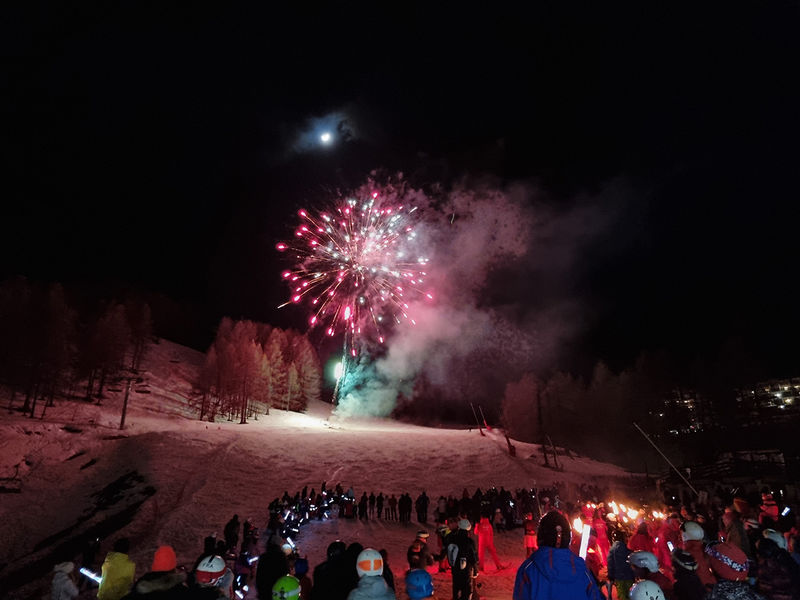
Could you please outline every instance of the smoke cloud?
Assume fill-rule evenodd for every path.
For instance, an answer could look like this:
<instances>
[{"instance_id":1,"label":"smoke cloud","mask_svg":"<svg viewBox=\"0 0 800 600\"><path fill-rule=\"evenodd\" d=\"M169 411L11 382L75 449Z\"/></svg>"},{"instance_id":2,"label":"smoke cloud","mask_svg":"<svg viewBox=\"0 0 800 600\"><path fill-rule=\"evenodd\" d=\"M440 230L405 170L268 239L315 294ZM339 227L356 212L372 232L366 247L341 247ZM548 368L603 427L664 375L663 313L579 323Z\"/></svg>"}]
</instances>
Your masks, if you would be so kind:
<instances>
[{"instance_id":1,"label":"smoke cloud","mask_svg":"<svg viewBox=\"0 0 800 600\"><path fill-rule=\"evenodd\" d=\"M536 186L519 184L503 189L490 184L460 185L442 197L429 197L415 190L415 204L420 206L422 222L416 226L419 242L429 257L428 283L436 295L433 302L417 302L409 308L417 325L404 322L397 327L383 348L361 353L357 364L349 364L342 397L335 413L341 416L388 416L401 398L411 402L422 393L436 395L439 400L463 404L472 400L486 406L499 405L506 382L518 380L522 374L554 368L566 349L583 330L591 312L580 296L580 282L589 265L621 241L614 233L626 212L630 189L614 181L599 195L576 198L561 204L552 203Z\"/></svg>"}]
</instances>

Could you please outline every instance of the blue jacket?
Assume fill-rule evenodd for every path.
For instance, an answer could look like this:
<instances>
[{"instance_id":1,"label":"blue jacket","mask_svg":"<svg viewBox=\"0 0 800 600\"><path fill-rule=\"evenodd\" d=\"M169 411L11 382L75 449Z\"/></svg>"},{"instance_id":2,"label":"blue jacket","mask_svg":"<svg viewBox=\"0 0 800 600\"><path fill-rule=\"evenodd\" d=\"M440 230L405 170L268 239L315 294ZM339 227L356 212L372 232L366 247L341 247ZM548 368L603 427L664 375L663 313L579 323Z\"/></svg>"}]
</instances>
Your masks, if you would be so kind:
<instances>
[{"instance_id":1,"label":"blue jacket","mask_svg":"<svg viewBox=\"0 0 800 600\"><path fill-rule=\"evenodd\" d=\"M513 600L601 600L601 595L584 561L567 548L561 549L543 546L522 563L517 572L513 596Z\"/></svg>"},{"instance_id":2,"label":"blue jacket","mask_svg":"<svg viewBox=\"0 0 800 600\"><path fill-rule=\"evenodd\" d=\"M634 581L635 577L633 572L628 562L628 558L631 551L623 542L615 541L610 550L607 557L608 571L608 577L609 581Z\"/></svg>"}]
</instances>

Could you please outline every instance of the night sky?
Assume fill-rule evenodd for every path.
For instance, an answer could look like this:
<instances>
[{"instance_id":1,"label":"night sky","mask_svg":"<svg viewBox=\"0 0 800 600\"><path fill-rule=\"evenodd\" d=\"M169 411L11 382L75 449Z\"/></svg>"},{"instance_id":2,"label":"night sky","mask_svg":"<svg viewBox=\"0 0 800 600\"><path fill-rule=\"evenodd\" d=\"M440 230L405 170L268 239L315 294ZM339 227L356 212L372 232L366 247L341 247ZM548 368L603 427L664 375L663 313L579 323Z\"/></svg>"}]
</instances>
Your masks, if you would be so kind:
<instances>
[{"instance_id":1,"label":"night sky","mask_svg":"<svg viewBox=\"0 0 800 600\"><path fill-rule=\"evenodd\" d=\"M372 169L402 173L421 187L471 180L493 181L499 188L524 183L550 211L569 213L578 204L612 216L568 270L540 274L547 252L532 266L516 264L514 283L499 292L487 289L484 301L539 305L569 297L580 301L579 329L563 352L566 365L584 365L601 358L619 369L645 350L665 349L688 362L738 339L771 376L800 376L800 343L797 182L800 159L800 95L797 84L800 22L797 2L622 4L556 1L451 10L405 3L365 10L304 7L293 14L263 2L260 8L219 5L213 9L122 3L27 7L2 19L2 207L0 211L0 278L17 275L108 294L121 287L163 294L183 308L194 329L181 340L203 347L221 316L246 317L286 326L301 323L297 312L275 310L285 296L275 242L291 234L296 211L335 190L358 186ZM345 135L329 148L312 143L319 127L328 123Z\"/></svg>"}]
</instances>

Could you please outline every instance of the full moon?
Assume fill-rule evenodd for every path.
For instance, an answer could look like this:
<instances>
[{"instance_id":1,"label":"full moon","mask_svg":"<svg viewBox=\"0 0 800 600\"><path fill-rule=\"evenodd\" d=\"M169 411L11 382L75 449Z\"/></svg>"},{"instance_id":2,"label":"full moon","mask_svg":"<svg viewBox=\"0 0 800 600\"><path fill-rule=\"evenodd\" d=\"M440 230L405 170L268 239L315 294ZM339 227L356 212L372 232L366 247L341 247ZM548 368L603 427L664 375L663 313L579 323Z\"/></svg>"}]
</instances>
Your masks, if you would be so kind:
<instances>
[{"instance_id":1,"label":"full moon","mask_svg":"<svg viewBox=\"0 0 800 600\"><path fill-rule=\"evenodd\" d=\"M322 143L327 144L331 142L332 140L332 136L329 132L325 132L320 135L320 139Z\"/></svg>"}]
</instances>

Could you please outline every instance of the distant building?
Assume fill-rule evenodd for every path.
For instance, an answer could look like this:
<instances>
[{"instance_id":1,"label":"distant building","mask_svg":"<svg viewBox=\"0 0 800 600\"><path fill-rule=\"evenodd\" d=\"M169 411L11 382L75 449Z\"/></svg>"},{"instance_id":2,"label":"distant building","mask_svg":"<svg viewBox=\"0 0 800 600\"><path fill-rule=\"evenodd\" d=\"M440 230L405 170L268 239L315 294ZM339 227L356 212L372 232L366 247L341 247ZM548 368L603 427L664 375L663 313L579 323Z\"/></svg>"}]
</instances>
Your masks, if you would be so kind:
<instances>
[{"instance_id":1,"label":"distant building","mask_svg":"<svg viewBox=\"0 0 800 600\"><path fill-rule=\"evenodd\" d=\"M737 411L741 417L760 422L779 422L791 420L800 416L800 378L788 378L786 379L773 379L761 382L749 389L741 389L736 391Z\"/></svg>"},{"instance_id":2,"label":"distant building","mask_svg":"<svg viewBox=\"0 0 800 600\"><path fill-rule=\"evenodd\" d=\"M708 401L694 390L678 387L672 389L654 409L650 411L652 422L656 424L656 429L661 433L668 433L674 435L688 434L702 431L709 422L711 416L708 407Z\"/></svg>"}]
</instances>

